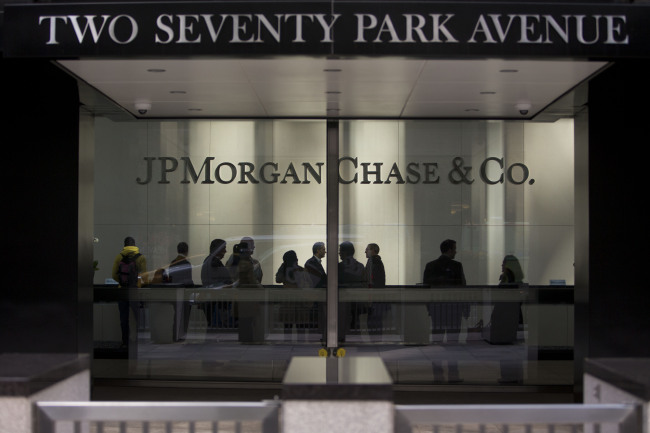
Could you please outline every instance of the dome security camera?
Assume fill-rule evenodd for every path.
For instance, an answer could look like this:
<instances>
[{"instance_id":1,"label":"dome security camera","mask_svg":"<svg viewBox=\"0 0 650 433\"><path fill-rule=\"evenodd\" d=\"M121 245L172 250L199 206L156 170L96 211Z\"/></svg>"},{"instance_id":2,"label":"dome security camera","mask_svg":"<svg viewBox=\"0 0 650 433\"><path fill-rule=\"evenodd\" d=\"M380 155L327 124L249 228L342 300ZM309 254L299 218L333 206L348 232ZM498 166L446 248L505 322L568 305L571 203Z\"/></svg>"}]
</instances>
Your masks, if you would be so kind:
<instances>
[{"instance_id":1,"label":"dome security camera","mask_svg":"<svg viewBox=\"0 0 650 433\"><path fill-rule=\"evenodd\" d=\"M529 111L531 108L531 104L529 103L519 103L515 105L515 107L519 112L522 115L527 115Z\"/></svg>"},{"instance_id":2,"label":"dome security camera","mask_svg":"<svg viewBox=\"0 0 650 433\"><path fill-rule=\"evenodd\" d=\"M134 105L136 109L140 115L145 115L151 108L151 103L142 101L140 102L136 102Z\"/></svg>"}]
</instances>

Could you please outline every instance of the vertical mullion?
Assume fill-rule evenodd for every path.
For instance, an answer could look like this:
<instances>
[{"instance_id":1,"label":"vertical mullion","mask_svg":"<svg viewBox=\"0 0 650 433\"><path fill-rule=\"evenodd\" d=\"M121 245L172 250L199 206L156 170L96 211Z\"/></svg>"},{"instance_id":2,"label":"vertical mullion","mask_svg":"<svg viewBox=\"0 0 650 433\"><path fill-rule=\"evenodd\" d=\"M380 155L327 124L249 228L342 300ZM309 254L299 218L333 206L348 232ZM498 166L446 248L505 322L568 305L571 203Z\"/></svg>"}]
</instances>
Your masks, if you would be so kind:
<instances>
[{"instance_id":1,"label":"vertical mullion","mask_svg":"<svg viewBox=\"0 0 650 433\"><path fill-rule=\"evenodd\" d=\"M339 145L339 120L327 120L327 179L326 191L327 201L326 205L327 211L326 229L327 233L327 269L328 275L326 303L327 328L327 348L337 348L338 340L338 268L339 206L338 171Z\"/></svg>"}]
</instances>

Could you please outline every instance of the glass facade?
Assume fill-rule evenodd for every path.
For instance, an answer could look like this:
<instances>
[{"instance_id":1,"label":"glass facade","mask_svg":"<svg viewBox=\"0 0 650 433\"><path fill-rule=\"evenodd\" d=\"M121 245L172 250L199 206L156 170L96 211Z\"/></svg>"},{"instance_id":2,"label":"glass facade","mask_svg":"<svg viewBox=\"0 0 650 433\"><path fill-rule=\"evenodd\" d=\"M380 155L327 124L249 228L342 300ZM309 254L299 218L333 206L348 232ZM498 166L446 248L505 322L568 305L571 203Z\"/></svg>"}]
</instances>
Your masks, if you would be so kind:
<instances>
[{"instance_id":1,"label":"glass facade","mask_svg":"<svg viewBox=\"0 0 650 433\"><path fill-rule=\"evenodd\" d=\"M94 314L95 356L94 375L99 378L280 382L292 355L318 355L326 340L328 283L317 275L313 262L320 261L331 282L335 275L338 282L338 340L348 356L381 355L398 385L435 383L572 385L574 250L573 120L550 123L488 120L341 120L338 124L338 179L326 178L326 120L203 120L114 122L97 116L95 123L95 301ZM462 263L463 281L433 281L425 275L429 264L441 256L441 243L447 239L455 240L455 261ZM136 250L147 260L139 288L119 289L120 252ZM337 207L339 245L326 245L326 255L339 254L338 269L329 269L317 243L327 240L327 211ZM327 182L337 182L339 203L327 202ZM129 236L135 245L123 245Z\"/></svg>"}]
</instances>

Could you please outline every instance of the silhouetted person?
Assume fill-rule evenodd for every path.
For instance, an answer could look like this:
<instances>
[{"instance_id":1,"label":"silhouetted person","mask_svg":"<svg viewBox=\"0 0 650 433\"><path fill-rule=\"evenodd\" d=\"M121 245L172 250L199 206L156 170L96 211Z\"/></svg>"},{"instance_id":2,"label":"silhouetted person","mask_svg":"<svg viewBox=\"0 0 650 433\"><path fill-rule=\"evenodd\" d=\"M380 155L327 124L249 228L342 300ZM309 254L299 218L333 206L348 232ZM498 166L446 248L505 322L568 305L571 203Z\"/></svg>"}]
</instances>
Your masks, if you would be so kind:
<instances>
[{"instance_id":1,"label":"silhouetted person","mask_svg":"<svg viewBox=\"0 0 650 433\"><path fill-rule=\"evenodd\" d=\"M360 288L367 287L367 280L364 266L354 258L355 249L353 243L346 241L339 244L339 255L341 260L338 264L338 278L339 288ZM350 325L358 327L358 317L361 312L362 303L347 303L339 302L339 341L344 341L348 329Z\"/></svg>"},{"instance_id":2,"label":"silhouetted person","mask_svg":"<svg viewBox=\"0 0 650 433\"><path fill-rule=\"evenodd\" d=\"M322 260L326 254L326 248L324 242L317 242L312 246L313 256L305 262L304 267L312 280L311 287L318 288L327 288L327 275L322 264Z\"/></svg>"},{"instance_id":3,"label":"silhouetted person","mask_svg":"<svg viewBox=\"0 0 650 433\"><path fill-rule=\"evenodd\" d=\"M456 255L456 241L448 239L440 244L441 257L426 264L422 282L431 287L444 287L465 286L466 282L462 264L454 259ZM462 317L468 318L469 314L469 304L458 302L435 302L427 304L431 321L433 333L442 333L443 341L446 334L446 341L448 345L458 344ZM448 359L448 379L450 383L462 381L459 374L457 361ZM433 365L434 381L441 381L443 376L442 365L434 360Z\"/></svg>"},{"instance_id":4,"label":"silhouetted person","mask_svg":"<svg viewBox=\"0 0 650 433\"><path fill-rule=\"evenodd\" d=\"M517 340L517 331L522 318L521 307L521 302L496 302L491 315L490 326L490 337L488 341L492 344L514 344ZM499 279L499 286L503 288L511 288L517 291L523 283L524 275L518 259L513 255L506 255L503 260L502 265L502 272ZM523 382L523 360L514 358L517 354L511 351L512 358L500 359L500 368L501 376L498 381L501 383L519 383Z\"/></svg>"},{"instance_id":5,"label":"silhouetted person","mask_svg":"<svg viewBox=\"0 0 650 433\"><path fill-rule=\"evenodd\" d=\"M252 271L257 283L262 283L263 273L260 262L256 259L252 257L255 249L255 243L253 238L249 237L243 237L238 245L238 252L233 251L233 253L229 258L225 265L232 271L234 281L238 280L239 273L234 262L239 260L238 258L238 254L250 261L252 265Z\"/></svg>"},{"instance_id":6,"label":"silhouetted person","mask_svg":"<svg viewBox=\"0 0 650 433\"><path fill-rule=\"evenodd\" d=\"M360 288L367 287L367 280L364 266L354 258L355 249L351 242L345 241L339 245L339 255L341 260L338 265L338 279L340 287L345 287Z\"/></svg>"},{"instance_id":7,"label":"silhouetted person","mask_svg":"<svg viewBox=\"0 0 650 433\"><path fill-rule=\"evenodd\" d=\"M298 265L298 260L296 252L292 250L289 250L283 256L283 263L279 268L275 276L276 282L288 288L306 288L310 287L310 280L304 268Z\"/></svg>"},{"instance_id":8,"label":"silhouetted person","mask_svg":"<svg viewBox=\"0 0 650 433\"><path fill-rule=\"evenodd\" d=\"M209 254L204 260L201 269L201 281L203 287L212 288L232 284L232 279L227 268L222 262L223 259L227 251L226 247L227 245L225 240L221 239L215 239L210 243Z\"/></svg>"},{"instance_id":9,"label":"silhouetted person","mask_svg":"<svg viewBox=\"0 0 650 433\"><path fill-rule=\"evenodd\" d=\"M177 255L170 264L167 270L167 282L175 285L179 284L185 287L193 287L192 265L187 258L189 247L186 242L180 242L177 246ZM189 323L191 307L189 300L184 300L173 303L175 315L174 324L174 340L180 340L185 339Z\"/></svg>"},{"instance_id":10,"label":"silhouetted person","mask_svg":"<svg viewBox=\"0 0 650 433\"><path fill-rule=\"evenodd\" d=\"M384 265L379 254L379 246L375 243L371 243L367 245L365 252L367 260L365 270L369 288L377 288L375 289L385 288L386 284L386 278ZM390 304L383 302L372 302L368 312L368 328L381 335L383 332L383 320L390 310Z\"/></svg>"},{"instance_id":11,"label":"silhouetted person","mask_svg":"<svg viewBox=\"0 0 650 433\"><path fill-rule=\"evenodd\" d=\"M284 332L286 336L291 336L294 324L298 334L302 332L306 341L308 329L310 323L311 309L312 303L302 302L299 298L282 302L280 306L280 319L284 324ZM298 258L295 251L289 250L283 256L283 263L279 268L275 276L276 282L281 284L286 288L304 289L309 288L311 284L311 280L305 269L298 265Z\"/></svg>"},{"instance_id":12,"label":"silhouetted person","mask_svg":"<svg viewBox=\"0 0 650 433\"><path fill-rule=\"evenodd\" d=\"M503 260L502 265L502 272L499 279L499 284L519 284L523 282L524 275L520 264L517 258L513 255L506 255Z\"/></svg>"},{"instance_id":13,"label":"silhouetted person","mask_svg":"<svg viewBox=\"0 0 650 433\"><path fill-rule=\"evenodd\" d=\"M193 286L192 266L187 257L190 248L186 242L180 242L177 246L177 256L172 261L167 271L167 282L175 284L181 284L189 287Z\"/></svg>"},{"instance_id":14,"label":"silhouetted person","mask_svg":"<svg viewBox=\"0 0 650 433\"><path fill-rule=\"evenodd\" d=\"M222 262L227 250L227 245L225 240L221 239L215 239L211 241L209 248L209 254L204 260L201 269L201 278L202 286L208 288L220 288L232 284L232 276L228 269ZM209 303L207 307L207 319L210 325L222 327L229 326L234 326L234 322L232 308L232 302L223 301Z\"/></svg>"},{"instance_id":15,"label":"silhouetted person","mask_svg":"<svg viewBox=\"0 0 650 433\"><path fill-rule=\"evenodd\" d=\"M462 264L454 259L456 255L456 241L448 239L441 243L440 248L441 252L441 256L437 259L430 262L426 265L423 277L424 284L434 287L465 286L466 282Z\"/></svg>"},{"instance_id":16,"label":"silhouetted person","mask_svg":"<svg viewBox=\"0 0 650 433\"><path fill-rule=\"evenodd\" d=\"M254 247L251 248L252 243L250 238L243 240L233 248L233 252L231 264L231 271L234 271L236 277L235 284L237 288L243 291L248 290L261 290L263 287L260 282L261 277L260 274L259 262L251 257ZM247 343L262 343L264 340L265 332L263 308L264 302L259 299L254 299L249 301L242 301L238 302L237 318L239 331L239 341Z\"/></svg>"},{"instance_id":17,"label":"silhouetted person","mask_svg":"<svg viewBox=\"0 0 650 433\"><path fill-rule=\"evenodd\" d=\"M134 238L129 236L124 239L124 247L120 253L115 258L112 270L112 278L118 282L120 288L132 289L148 284L146 257L140 253L139 249L136 245ZM118 306L120 318L122 345L124 347L128 346L129 342L130 329L129 325L130 311L133 311L135 322L135 340L137 343L137 334L139 319L139 302L128 300L118 301Z\"/></svg>"},{"instance_id":18,"label":"silhouetted person","mask_svg":"<svg viewBox=\"0 0 650 433\"><path fill-rule=\"evenodd\" d=\"M327 274L322 264L322 260L326 254L326 245L322 242L315 242L312 248L313 256L305 262L304 267L311 279L311 287L319 289L327 289ZM315 302L313 310L313 314L316 316L315 321L318 323L319 331L324 342L326 338L326 313L325 302Z\"/></svg>"}]
</instances>

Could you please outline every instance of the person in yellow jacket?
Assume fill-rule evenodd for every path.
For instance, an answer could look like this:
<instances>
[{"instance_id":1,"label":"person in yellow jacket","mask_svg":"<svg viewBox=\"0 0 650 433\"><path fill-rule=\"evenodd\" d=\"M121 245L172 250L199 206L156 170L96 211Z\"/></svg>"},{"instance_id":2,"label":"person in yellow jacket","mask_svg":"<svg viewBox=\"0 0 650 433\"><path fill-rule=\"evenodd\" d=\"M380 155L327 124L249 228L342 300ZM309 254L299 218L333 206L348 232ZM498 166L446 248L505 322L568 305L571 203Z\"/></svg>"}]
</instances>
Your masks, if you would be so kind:
<instances>
[{"instance_id":1,"label":"person in yellow jacket","mask_svg":"<svg viewBox=\"0 0 650 433\"><path fill-rule=\"evenodd\" d=\"M112 278L120 284L120 287L127 287L133 284L123 284L127 281L123 280L126 276L120 268L121 263L125 257L134 260L137 271L137 287L148 284L147 263L144 255L140 254L139 249L135 244L135 241L133 237L126 237L124 240L124 247L120 253L116 257L113 264L112 273Z\"/></svg>"},{"instance_id":2,"label":"person in yellow jacket","mask_svg":"<svg viewBox=\"0 0 650 433\"><path fill-rule=\"evenodd\" d=\"M146 267L146 257L139 252L139 248L135 244L135 240L131 237L126 237L124 241L124 247L120 253L115 258L112 270L112 278L119 283L120 288L136 288L148 284L148 279ZM130 300L127 295L126 299L118 301L118 306L120 317L122 344L123 349L128 347L130 338L129 326L130 316L130 312L132 309L135 319L136 339L137 337L138 319L139 313L138 302Z\"/></svg>"}]
</instances>

